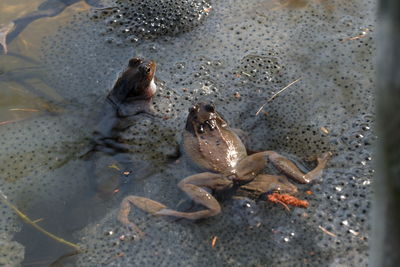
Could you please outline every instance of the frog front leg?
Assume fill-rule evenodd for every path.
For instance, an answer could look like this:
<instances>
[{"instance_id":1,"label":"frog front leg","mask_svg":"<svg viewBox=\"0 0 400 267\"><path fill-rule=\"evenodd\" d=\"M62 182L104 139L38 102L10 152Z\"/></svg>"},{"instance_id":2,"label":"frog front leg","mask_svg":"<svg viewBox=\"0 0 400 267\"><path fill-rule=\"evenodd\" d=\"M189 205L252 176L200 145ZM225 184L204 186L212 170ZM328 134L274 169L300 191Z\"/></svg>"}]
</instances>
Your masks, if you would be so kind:
<instances>
[{"instance_id":1,"label":"frog front leg","mask_svg":"<svg viewBox=\"0 0 400 267\"><path fill-rule=\"evenodd\" d=\"M137 231L138 229L136 225L129 221L128 216L130 212L130 204L131 204L146 212L156 215L171 216L190 219L197 219L210 217L220 213L221 209L219 202L204 188L208 188L217 191L226 189L232 187L233 181L219 174L205 172L190 176L184 179L178 184L179 188L187 194L193 201L206 207L207 209L194 212L182 212L170 209L161 203L147 198L133 195L125 197L122 202L118 217L118 220L125 225L132 227Z\"/></svg>"},{"instance_id":2,"label":"frog front leg","mask_svg":"<svg viewBox=\"0 0 400 267\"><path fill-rule=\"evenodd\" d=\"M307 173L304 173L298 169L298 167L291 161L285 157L273 151L266 151L252 154L241 161L240 160L237 170L238 181L247 181L252 179L263 169L264 169L268 162L270 162L283 173L301 183L308 183L318 178L322 175L323 170L332 154L331 152L327 152L323 154L319 157L317 159L318 164L314 169Z\"/></svg>"}]
</instances>

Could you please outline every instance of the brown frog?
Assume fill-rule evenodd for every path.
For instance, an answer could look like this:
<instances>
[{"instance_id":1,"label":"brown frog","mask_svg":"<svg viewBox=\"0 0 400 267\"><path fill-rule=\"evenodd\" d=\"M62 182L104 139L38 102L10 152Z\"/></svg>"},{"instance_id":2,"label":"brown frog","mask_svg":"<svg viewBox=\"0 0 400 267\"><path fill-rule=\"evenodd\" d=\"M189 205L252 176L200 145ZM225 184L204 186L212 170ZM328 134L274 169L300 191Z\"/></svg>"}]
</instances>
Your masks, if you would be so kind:
<instances>
[{"instance_id":1,"label":"brown frog","mask_svg":"<svg viewBox=\"0 0 400 267\"><path fill-rule=\"evenodd\" d=\"M137 226L128 219L131 203L146 212L156 215L172 216L189 219L199 219L214 216L221 212L221 207L217 200L209 191L219 192L234 187L243 188L261 194L270 191L293 193L297 192L296 186L289 182L285 176L269 175L260 173L270 161L278 169L289 177L300 183L308 183L320 177L332 153L328 152L317 158L318 165L308 173L302 173L293 162L273 151L265 151L248 155L245 147L234 129L230 128L225 120L215 111L215 107L211 104L199 103L190 108L183 136L183 150L186 157L197 166L204 170L204 172L189 176L178 183L178 187L186 193L193 201L204 206L203 210L191 212L183 212L170 209L161 203L144 197L131 195L124 198L118 216L119 221L141 233Z\"/></svg>"},{"instance_id":2,"label":"brown frog","mask_svg":"<svg viewBox=\"0 0 400 267\"><path fill-rule=\"evenodd\" d=\"M94 166L90 167L90 172L94 171L94 182L98 191L102 196L106 197L110 196L119 185L121 173L130 163L130 158L126 151L129 151L129 146L121 141L118 134L122 129L127 128L135 123L135 118L139 115L149 115L154 118L154 114L151 102L152 98L156 92L156 86L154 79L157 64L153 61L135 57L129 60L128 66L119 77L103 103L102 110L95 128L93 139L93 149L89 152ZM110 168L110 166L115 166L115 168Z\"/></svg>"},{"instance_id":3,"label":"brown frog","mask_svg":"<svg viewBox=\"0 0 400 267\"><path fill-rule=\"evenodd\" d=\"M113 137L113 131L120 118L122 118L136 115L140 113L152 113L151 100L156 91L156 86L154 82L154 77L156 69L156 64L154 61L141 59L136 57L129 60L128 67L120 76L117 80L112 89L106 98L100 118L94 134L96 144L103 144Z\"/></svg>"}]
</instances>

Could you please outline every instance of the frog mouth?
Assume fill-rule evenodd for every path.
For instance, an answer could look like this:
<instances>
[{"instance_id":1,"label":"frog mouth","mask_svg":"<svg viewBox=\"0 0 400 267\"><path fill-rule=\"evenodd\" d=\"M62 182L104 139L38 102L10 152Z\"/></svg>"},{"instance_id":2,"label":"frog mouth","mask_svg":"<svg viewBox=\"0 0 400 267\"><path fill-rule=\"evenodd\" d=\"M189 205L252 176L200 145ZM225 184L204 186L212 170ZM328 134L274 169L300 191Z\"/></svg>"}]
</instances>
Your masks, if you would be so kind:
<instances>
[{"instance_id":1,"label":"frog mouth","mask_svg":"<svg viewBox=\"0 0 400 267\"><path fill-rule=\"evenodd\" d=\"M200 133L204 133L205 132L205 128L208 127L212 132L215 129L217 124L215 120L214 119L212 120L207 120L203 123L200 124L198 128L198 130Z\"/></svg>"}]
</instances>

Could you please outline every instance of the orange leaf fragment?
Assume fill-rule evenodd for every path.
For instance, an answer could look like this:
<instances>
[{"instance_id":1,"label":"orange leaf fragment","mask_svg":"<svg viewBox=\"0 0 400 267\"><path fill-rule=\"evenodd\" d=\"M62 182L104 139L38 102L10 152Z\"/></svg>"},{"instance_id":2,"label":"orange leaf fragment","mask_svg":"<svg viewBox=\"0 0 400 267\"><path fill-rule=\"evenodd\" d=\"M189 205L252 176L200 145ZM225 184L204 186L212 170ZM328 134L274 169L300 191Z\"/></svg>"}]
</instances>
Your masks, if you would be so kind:
<instances>
[{"instance_id":1,"label":"orange leaf fragment","mask_svg":"<svg viewBox=\"0 0 400 267\"><path fill-rule=\"evenodd\" d=\"M206 13L209 13L212 9L212 7L208 7L210 8L205 8L202 10Z\"/></svg>"},{"instance_id":2,"label":"orange leaf fragment","mask_svg":"<svg viewBox=\"0 0 400 267\"><path fill-rule=\"evenodd\" d=\"M217 236L213 236L212 241L212 245L211 243L213 249L214 248L215 248L217 240L218 240L218 237Z\"/></svg>"},{"instance_id":3,"label":"orange leaf fragment","mask_svg":"<svg viewBox=\"0 0 400 267\"><path fill-rule=\"evenodd\" d=\"M118 188L113 190L113 194L115 194L119 192L121 190Z\"/></svg>"},{"instance_id":4,"label":"orange leaf fragment","mask_svg":"<svg viewBox=\"0 0 400 267\"><path fill-rule=\"evenodd\" d=\"M309 206L309 202L304 200L301 200L293 196L286 194L273 193L268 195L268 200L274 203L279 203L303 208L307 208Z\"/></svg>"}]
</instances>

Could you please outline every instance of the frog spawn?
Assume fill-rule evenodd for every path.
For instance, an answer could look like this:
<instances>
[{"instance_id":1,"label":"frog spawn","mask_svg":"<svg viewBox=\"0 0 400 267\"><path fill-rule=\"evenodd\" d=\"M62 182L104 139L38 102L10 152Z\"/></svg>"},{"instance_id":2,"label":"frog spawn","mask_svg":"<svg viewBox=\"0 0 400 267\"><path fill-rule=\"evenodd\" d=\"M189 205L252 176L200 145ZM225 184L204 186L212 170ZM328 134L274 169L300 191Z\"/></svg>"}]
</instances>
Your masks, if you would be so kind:
<instances>
[{"instance_id":1,"label":"frog spawn","mask_svg":"<svg viewBox=\"0 0 400 267\"><path fill-rule=\"evenodd\" d=\"M168 0L156 1L119 0L109 4L113 7L93 11L91 18L97 21L105 21L106 28L103 33L107 38L108 42L112 42L112 40L120 40L124 43L136 42L141 39L151 39L165 35L176 35L190 30L201 24L212 8L209 1L203 0Z\"/></svg>"},{"instance_id":2,"label":"frog spawn","mask_svg":"<svg viewBox=\"0 0 400 267\"><path fill-rule=\"evenodd\" d=\"M282 66L279 65L278 58L270 51L267 56L261 55L248 55L243 58L241 66L234 73L235 77L242 78L240 82L244 83L248 82L253 85L258 85L262 86L267 83L274 82L280 82L280 77L283 73Z\"/></svg>"},{"instance_id":3,"label":"frog spawn","mask_svg":"<svg viewBox=\"0 0 400 267\"><path fill-rule=\"evenodd\" d=\"M0 236L0 265L5 266L15 266L16 263L21 263L24 257L24 247L20 244L14 241L5 241L7 240L3 237L5 236Z\"/></svg>"},{"instance_id":4,"label":"frog spawn","mask_svg":"<svg viewBox=\"0 0 400 267\"><path fill-rule=\"evenodd\" d=\"M0 159L2 163L0 174L0 193L26 214L38 216L45 210L51 211L53 215L74 196L78 197L83 191L88 192L83 183L86 179L85 166L82 161L75 160L86 150L89 143L87 137L89 133L83 129L91 129L90 124L83 116L79 122L74 115L71 118L70 114L44 115L10 124L0 127L2 137ZM15 233L21 231L22 222L12 209L1 201L0 231L5 234L0 236L1 250L11 249L12 253L7 255L15 255L14 262L23 261L23 249L18 248L18 244L9 241ZM50 220L56 224L61 222L54 218ZM10 258L2 257L5 261ZM15 266L8 263L6 266ZM81 129L78 134L77 128Z\"/></svg>"},{"instance_id":5,"label":"frog spawn","mask_svg":"<svg viewBox=\"0 0 400 267\"><path fill-rule=\"evenodd\" d=\"M156 140L163 140L160 133L177 134L181 132L188 107L200 100L212 101L230 124L248 132L250 148L257 150L271 149L297 160L305 167L313 166L303 160L330 149L335 154L321 182L308 186L299 186L299 197L311 201L308 210L293 209L290 214L278 205L262 202L251 202L250 206L255 206L255 212L246 214L248 220L236 219L247 208L240 205L241 200L224 200L221 215L197 223L156 218L135 211L131 218L150 237L139 242L121 238L130 234L116 220L116 208L99 221L85 228L78 235L90 252L77 258L80 265L139 263L146 265L154 264L162 258L165 264L173 263L208 265L210 257L218 264L298 265L365 264L369 231L368 214L370 209L371 151L374 136L370 129L373 121L373 91L374 85L372 64L374 49L373 20L374 6L371 1L361 5L331 1L330 8L313 1L301 9L286 9L281 7L272 11L266 7L264 1L225 1L214 5L213 15L203 25L184 35L137 43L134 48L116 46L99 42L101 28L83 15L74 18L74 23L60 30L59 34L44 42L45 60L53 68L49 73L56 89L67 98L89 103L102 96L115 80L116 74L132 55L140 55L158 60L157 76L163 85L154 100L157 111L168 116L157 128ZM186 198L176 187L176 183L188 174L173 164L161 172L126 188L127 193L143 195L155 199L173 207ZM247 64L247 58L260 58L267 60L270 52L273 58L271 66L280 66L280 72L271 72L269 79L257 75L267 69L255 63ZM148 131L137 131L126 139L142 144L141 151L153 150ZM262 113L255 115L260 106L281 88L299 78L303 78L265 106ZM245 67L257 70L254 77L236 77ZM370 28L369 34L361 38L347 39L360 35L360 29ZM215 248L210 247L212 236L219 236ZM190 208L190 204L184 203L177 208ZM265 172L274 173L274 168L267 168ZM138 129L149 127L145 122ZM171 142L162 142L168 147Z\"/></svg>"}]
</instances>

